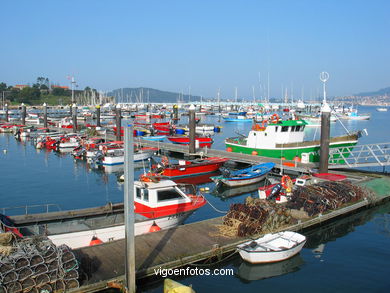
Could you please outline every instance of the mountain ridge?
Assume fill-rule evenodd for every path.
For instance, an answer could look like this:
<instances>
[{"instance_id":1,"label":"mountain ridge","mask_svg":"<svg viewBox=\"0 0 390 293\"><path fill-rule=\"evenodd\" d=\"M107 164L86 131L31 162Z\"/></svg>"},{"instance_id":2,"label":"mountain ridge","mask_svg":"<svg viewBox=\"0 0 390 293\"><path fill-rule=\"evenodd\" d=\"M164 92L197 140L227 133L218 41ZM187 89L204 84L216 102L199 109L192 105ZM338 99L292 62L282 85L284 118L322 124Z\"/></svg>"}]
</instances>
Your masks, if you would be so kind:
<instances>
[{"instance_id":1,"label":"mountain ridge","mask_svg":"<svg viewBox=\"0 0 390 293\"><path fill-rule=\"evenodd\" d=\"M151 88L141 87L133 88L128 87L124 88L116 89L108 93L109 96L115 97L116 102L119 103L123 102L128 103L161 103L165 102L169 103L184 102L200 101L202 97L198 96L178 93L167 91L160 90Z\"/></svg>"}]
</instances>

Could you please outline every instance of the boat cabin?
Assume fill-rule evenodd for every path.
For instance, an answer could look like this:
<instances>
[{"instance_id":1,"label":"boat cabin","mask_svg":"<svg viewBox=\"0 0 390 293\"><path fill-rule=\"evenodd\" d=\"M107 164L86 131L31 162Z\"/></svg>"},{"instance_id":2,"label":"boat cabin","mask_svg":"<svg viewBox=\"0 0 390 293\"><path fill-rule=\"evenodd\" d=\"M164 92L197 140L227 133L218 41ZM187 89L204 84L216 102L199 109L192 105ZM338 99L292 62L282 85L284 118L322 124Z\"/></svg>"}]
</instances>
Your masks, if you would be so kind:
<instances>
[{"instance_id":1,"label":"boat cabin","mask_svg":"<svg viewBox=\"0 0 390 293\"><path fill-rule=\"evenodd\" d=\"M165 180L157 181L156 182L150 181L152 182L134 181L134 192L135 212L149 218L159 217L171 214L174 212L184 212L192 202L192 198L187 195L176 183L170 180Z\"/></svg>"},{"instance_id":2,"label":"boat cabin","mask_svg":"<svg viewBox=\"0 0 390 293\"><path fill-rule=\"evenodd\" d=\"M299 143L304 141L304 130L307 123L303 120L288 120L286 121L280 121L276 123L271 123L264 127L254 127L249 133L247 140L247 146L257 148L274 148L278 144Z\"/></svg>"}]
</instances>

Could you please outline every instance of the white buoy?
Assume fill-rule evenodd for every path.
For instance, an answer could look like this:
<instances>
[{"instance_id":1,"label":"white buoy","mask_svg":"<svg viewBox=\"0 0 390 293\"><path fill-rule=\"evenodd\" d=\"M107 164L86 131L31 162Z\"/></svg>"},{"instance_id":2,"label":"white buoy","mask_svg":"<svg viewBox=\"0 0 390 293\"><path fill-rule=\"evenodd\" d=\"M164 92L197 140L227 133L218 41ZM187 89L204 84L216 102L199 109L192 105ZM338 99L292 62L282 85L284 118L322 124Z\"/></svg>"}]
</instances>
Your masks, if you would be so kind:
<instances>
[{"instance_id":1,"label":"white buoy","mask_svg":"<svg viewBox=\"0 0 390 293\"><path fill-rule=\"evenodd\" d=\"M3 153L6 154L7 152L6 148L5 150L4 148Z\"/></svg>"}]
</instances>

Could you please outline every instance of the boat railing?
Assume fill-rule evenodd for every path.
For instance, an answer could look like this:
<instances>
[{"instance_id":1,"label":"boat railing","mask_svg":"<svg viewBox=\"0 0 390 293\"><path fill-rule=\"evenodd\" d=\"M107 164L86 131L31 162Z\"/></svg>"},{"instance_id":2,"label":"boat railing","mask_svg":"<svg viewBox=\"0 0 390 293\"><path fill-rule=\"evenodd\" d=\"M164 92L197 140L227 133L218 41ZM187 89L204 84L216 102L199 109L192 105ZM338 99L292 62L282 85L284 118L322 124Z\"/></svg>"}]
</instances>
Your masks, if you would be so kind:
<instances>
[{"instance_id":1,"label":"boat railing","mask_svg":"<svg viewBox=\"0 0 390 293\"><path fill-rule=\"evenodd\" d=\"M41 205L29 205L21 206L9 207L5 207L1 208L2 214L6 215L7 214L17 215L21 215L20 211L23 211L25 215L30 214L44 213L48 213L53 211L53 209L56 211L61 211L60 205L56 204L43 204Z\"/></svg>"}]
</instances>

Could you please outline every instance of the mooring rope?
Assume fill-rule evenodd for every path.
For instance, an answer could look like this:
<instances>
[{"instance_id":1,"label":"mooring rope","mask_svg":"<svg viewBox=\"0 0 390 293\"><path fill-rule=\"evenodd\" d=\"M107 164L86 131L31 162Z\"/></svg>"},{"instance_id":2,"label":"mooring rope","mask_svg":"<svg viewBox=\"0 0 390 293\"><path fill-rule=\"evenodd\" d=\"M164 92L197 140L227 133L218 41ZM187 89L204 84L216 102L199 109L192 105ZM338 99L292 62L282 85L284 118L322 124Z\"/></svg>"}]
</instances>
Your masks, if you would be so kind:
<instances>
[{"instance_id":1,"label":"mooring rope","mask_svg":"<svg viewBox=\"0 0 390 293\"><path fill-rule=\"evenodd\" d=\"M227 211L222 211L216 208L208 201L206 202L216 211L220 213L226 214L229 212Z\"/></svg>"}]
</instances>

